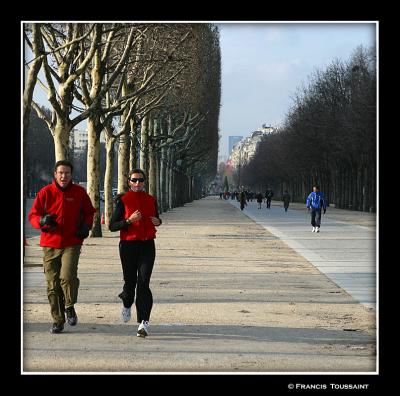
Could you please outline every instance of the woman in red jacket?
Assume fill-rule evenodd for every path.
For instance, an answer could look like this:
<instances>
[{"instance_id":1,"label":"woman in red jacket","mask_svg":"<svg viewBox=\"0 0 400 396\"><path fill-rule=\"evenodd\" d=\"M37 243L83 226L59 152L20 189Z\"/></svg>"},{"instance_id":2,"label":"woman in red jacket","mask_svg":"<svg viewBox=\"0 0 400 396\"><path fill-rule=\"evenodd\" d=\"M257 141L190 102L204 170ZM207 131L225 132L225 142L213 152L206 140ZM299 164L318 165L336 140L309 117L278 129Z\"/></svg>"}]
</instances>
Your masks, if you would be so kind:
<instances>
[{"instance_id":1,"label":"woman in red jacket","mask_svg":"<svg viewBox=\"0 0 400 396\"><path fill-rule=\"evenodd\" d=\"M160 225L162 221L159 217L156 198L144 191L145 174L143 170L137 168L129 172L128 181L129 189L127 193L118 195L115 200L115 208L109 224L110 231L120 231L120 238L119 249L124 279L123 291L119 295L123 303L122 318L125 323L131 319L131 307L135 301L138 326L137 337L146 337L149 332L149 322L153 301L152 295L149 285L155 259L155 248L156 226Z\"/></svg>"}]
</instances>

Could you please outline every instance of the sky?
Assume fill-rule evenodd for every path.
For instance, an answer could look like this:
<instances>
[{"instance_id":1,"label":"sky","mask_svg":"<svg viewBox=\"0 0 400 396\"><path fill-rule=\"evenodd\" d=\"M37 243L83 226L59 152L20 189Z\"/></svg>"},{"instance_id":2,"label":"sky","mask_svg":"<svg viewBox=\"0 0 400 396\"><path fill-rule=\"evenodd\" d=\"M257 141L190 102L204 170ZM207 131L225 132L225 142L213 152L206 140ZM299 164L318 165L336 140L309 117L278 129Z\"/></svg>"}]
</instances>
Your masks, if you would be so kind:
<instances>
[{"instance_id":1,"label":"sky","mask_svg":"<svg viewBox=\"0 0 400 396\"><path fill-rule=\"evenodd\" d=\"M266 21L252 22L234 21L230 22L206 21L218 25L220 36L221 62L221 84L222 90L219 123L219 162L228 159L228 140L230 135L247 137L250 133L266 124L276 127L283 124L285 117L292 103L292 98L298 88L307 83L309 78L316 69L323 70L336 59L346 62L359 44L368 49L376 43L377 21L337 22L293 22L289 21L271 22ZM37 83L34 94L35 100L49 108L46 96Z\"/></svg>"},{"instance_id":2,"label":"sky","mask_svg":"<svg viewBox=\"0 0 400 396\"><path fill-rule=\"evenodd\" d=\"M316 69L323 70L334 61L338 59L347 62L356 48L361 45L366 48L374 47L377 36L377 21L337 22L249 22L236 22L227 23L216 23L219 29L222 67L221 75L222 91L219 124L219 150L220 160L226 160L228 155L228 137L233 134L246 137L264 124L271 125L276 127L283 124L286 115L292 104L292 99L298 88L308 83L310 77Z\"/></svg>"}]
</instances>

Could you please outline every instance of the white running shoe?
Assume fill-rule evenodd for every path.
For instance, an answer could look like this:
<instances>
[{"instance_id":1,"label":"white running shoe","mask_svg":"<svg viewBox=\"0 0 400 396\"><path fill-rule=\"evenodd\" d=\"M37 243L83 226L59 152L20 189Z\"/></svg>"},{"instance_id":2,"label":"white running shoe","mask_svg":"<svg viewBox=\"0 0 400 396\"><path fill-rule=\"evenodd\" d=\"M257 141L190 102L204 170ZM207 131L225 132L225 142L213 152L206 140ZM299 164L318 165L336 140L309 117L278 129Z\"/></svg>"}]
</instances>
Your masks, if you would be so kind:
<instances>
[{"instance_id":1,"label":"white running shoe","mask_svg":"<svg viewBox=\"0 0 400 396\"><path fill-rule=\"evenodd\" d=\"M139 325L138 327L137 334L138 337L144 337L148 336L149 332L149 322L143 320Z\"/></svg>"},{"instance_id":2,"label":"white running shoe","mask_svg":"<svg viewBox=\"0 0 400 396\"><path fill-rule=\"evenodd\" d=\"M312 232L315 232L316 231L316 227L312 227Z\"/></svg>"},{"instance_id":3,"label":"white running shoe","mask_svg":"<svg viewBox=\"0 0 400 396\"><path fill-rule=\"evenodd\" d=\"M316 228L315 232L319 233L320 229L321 228L317 227Z\"/></svg>"},{"instance_id":4,"label":"white running shoe","mask_svg":"<svg viewBox=\"0 0 400 396\"><path fill-rule=\"evenodd\" d=\"M123 307L122 310L122 318L123 322L127 323L131 318L131 308L129 308Z\"/></svg>"}]
</instances>

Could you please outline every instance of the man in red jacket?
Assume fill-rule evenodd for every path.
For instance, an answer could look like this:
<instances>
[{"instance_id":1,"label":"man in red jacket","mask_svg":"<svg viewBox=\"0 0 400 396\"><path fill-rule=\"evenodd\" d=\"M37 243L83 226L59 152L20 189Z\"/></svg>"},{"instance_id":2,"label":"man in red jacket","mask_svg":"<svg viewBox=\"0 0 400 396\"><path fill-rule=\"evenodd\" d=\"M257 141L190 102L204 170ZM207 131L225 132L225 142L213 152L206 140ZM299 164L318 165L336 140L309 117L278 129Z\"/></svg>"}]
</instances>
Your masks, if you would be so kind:
<instances>
[{"instance_id":1,"label":"man in red jacket","mask_svg":"<svg viewBox=\"0 0 400 396\"><path fill-rule=\"evenodd\" d=\"M85 189L72 181L73 166L70 161L62 160L55 163L54 174L54 179L52 183L44 187L38 192L28 216L30 222L34 228L41 229L40 245L43 249L44 255L44 271L47 283L47 293L53 320L53 324L50 333L58 333L63 332L66 312L68 324L72 326L76 325L78 319L74 307L77 301L79 282L77 275L78 263L83 241L88 235L92 227L95 210Z\"/></svg>"}]
</instances>

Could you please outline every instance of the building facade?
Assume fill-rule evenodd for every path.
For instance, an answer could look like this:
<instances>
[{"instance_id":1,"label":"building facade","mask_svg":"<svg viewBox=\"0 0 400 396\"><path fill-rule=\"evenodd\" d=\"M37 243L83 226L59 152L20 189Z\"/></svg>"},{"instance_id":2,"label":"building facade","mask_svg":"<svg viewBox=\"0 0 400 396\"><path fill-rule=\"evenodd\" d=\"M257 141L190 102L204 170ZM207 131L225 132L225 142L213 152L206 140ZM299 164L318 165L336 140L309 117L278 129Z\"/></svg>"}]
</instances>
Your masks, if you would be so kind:
<instances>
[{"instance_id":1,"label":"building facade","mask_svg":"<svg viewBox=\"0 0 400 396\"><path fill-rule=\"evenodd\" d=\"M86 130L80 130L75 128L70 132L69 145L70 149L74 151L74 153L78 154L84 152L87 146L88 142L88 131ZM100 136L100 142L103 143L105 142L104 137L104 132L102 132Z\"/></svg>"},{"instance_id":2,"label":"building facade","mask_svg":"<svg viewBox=\"0 0 400 396\"><path fill-rule=\"evenodd\" d=\"M266 126L266 124L263 124L262 128L260 128L255 131L251 132L249 136L240 140L233 148L230 154L229 161L234 171L240 166L246 165L250 161L254 155L260 142L262 141L263 137L273 132L274 132L275 128L271 126Z\"/></svg>"},{"instance_id":3,"label":"building facade","mask_svg":"<svg viewBox=\"0 0 400 396\"><path fill-rule=\"evenodd\" d=\"M69 145L70 149L74 151L74 153L78 153L78 152L82 153L86 148L88 141L88 134L87 130L83 130L73 129L70 134Z\"/></svg>"},{"instance_id":4,"label":"building facade","mask_svg":"<svg viewBox=\"0 0 400 396\"><path fill-rule=\"evenodd\" d=\"M231 155L233 148L235 145L236 144L243 139L243 136L229 136L229 150L228 155Z\"/></svg>"}]
</instances>

